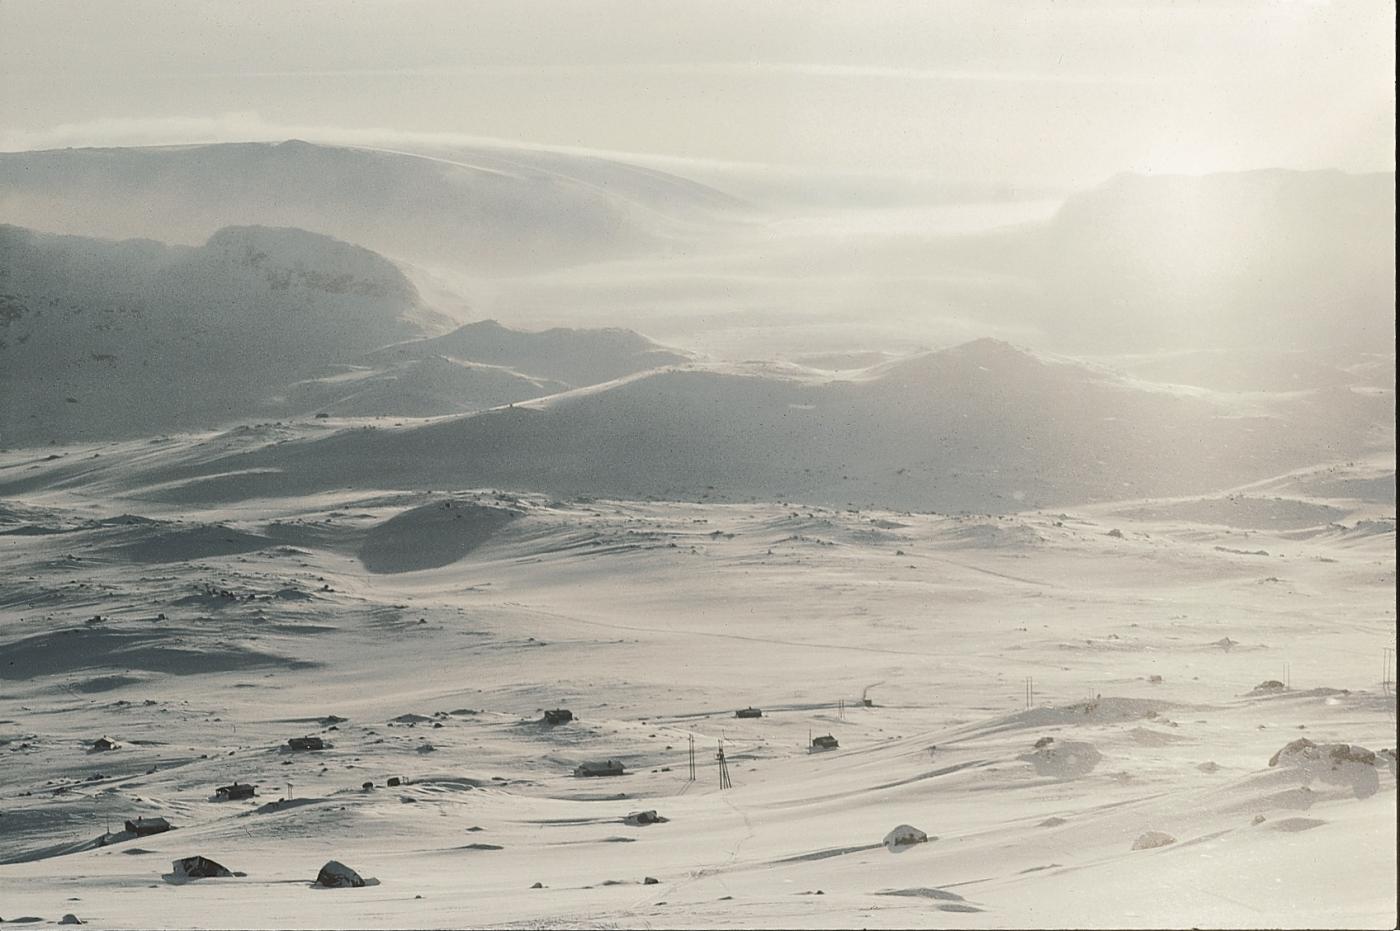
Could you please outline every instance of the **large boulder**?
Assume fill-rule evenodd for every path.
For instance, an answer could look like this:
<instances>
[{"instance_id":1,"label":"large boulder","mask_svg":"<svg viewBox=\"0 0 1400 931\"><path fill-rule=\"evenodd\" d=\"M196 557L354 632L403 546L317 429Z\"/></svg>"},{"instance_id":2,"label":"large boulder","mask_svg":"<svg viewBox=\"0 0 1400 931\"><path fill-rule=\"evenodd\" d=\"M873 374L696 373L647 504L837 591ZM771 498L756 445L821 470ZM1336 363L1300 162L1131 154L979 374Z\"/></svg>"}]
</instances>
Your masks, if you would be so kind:
<instances>
[{"instance_id":1,"label":"large boulder","mask_svg":"<svg viewBox=\"0 0 1400 931\"><path fill-rule=\"evenodd\" d=\"M1176 843L1176 838L1169 834L1159 831L1148 831L1139 836L1132 844L1132 850L1152 849L1170 845Z\"/></svg>"},{"instance_id":2,"label":"large boulder","mask_svg":"<svg viewBox=\"0 0 1400 931\"><path fill-rule=\"evenodd\" d=\"M884 837L883 844L893 852L901 852L911 847L928 841L928 835L923 831L907 824L901 824L894 828Z\"/></svg>"},{"instance_id":3,"label":"large boulder","mask_svg":"<svg viewBox=\"0 0 1400 931\"><path fill-rule=\"evenodd\" d=\"M320 870L316 879L316 885L331 888L339 888L364 887L367 883L357 872L340 862L333 860L327 862Z\"/></svg>"},{"instance_id":4,"label":"large boulder","mask_svg":"<svg viewBox=\"0 0 1400 931\"><path fill-rule=\"evenodd\" d=\"M172 864L172 873L176 878L185 879L193 879L227 877L232 877L233 873L225 867L217 862L202 856L198 855L175 860Z\"/></svg>"},{"instance_id":5,"label":"large boulder","mask_svg":"<svg viewBox=\"0 0 1400 931\"><path fill-rule=\"evenodd\" d=\"M1046 742L1046 738L1041 738L1031 752L1019 755L1018 759L1032 764L1038 776L1065 780L1081 777L1091 772L1102 761L1102 754L1091 744L1082 741Z\"/></svg>"},{"instance_id":6,"label":"large boulder","mask_svg":"<svg viewBox=\"0 0 1400 931\"><path fill-rule=\"evenodd\" d=\"M1342 743L1318 744L1306 738L1300 738L1288 743L1270 758L1268 766L1295 770L1305 786L1316 781L1351 789L1356 798L1367 798L1379 792L1379 779L1378 766L1386 766L1387 762L1366 748Z\"/></svg>"}]
</instances>

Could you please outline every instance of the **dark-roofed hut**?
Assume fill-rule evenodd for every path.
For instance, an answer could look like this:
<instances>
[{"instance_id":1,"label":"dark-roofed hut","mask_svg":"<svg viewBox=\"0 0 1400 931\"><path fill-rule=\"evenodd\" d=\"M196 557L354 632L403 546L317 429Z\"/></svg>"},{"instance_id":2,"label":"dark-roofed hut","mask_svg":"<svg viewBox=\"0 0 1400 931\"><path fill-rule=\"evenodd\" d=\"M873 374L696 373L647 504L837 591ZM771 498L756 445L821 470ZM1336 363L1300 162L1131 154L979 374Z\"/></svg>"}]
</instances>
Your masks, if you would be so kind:
<instances>
[{"instance_id":1,"label":"dark-roofed hut","mask_svg":"<svg viewBox=\"0 0 1400 931\"><path fill-rule=\"evenodd\" d=\"M839 747L839 743L835 737L831 735L824 735L813 738L811 742L811 748L817 750L822 750L835 749Z\"/></svg>"},{"instance_id":2,"label":"dark-roofed hut","mask_svg":"<svg viewBox=\"0 0 1400 931\"><path fill-rule=\"evenodd\" d=\"M165 817L157 817L149 818L139 817L133 820L127 820L124 825L126 831L136 836L147 836L166 832L172 829L172 826Z\"/></svg>"},{"instance_id":3,"label":"dark-roofed hut","mask_svg":"<svg viewBox=\"0 0 1400 931\"><path fill-rule=\"evenodd\" d=\"M91 745L90 749L94 751L110 751L118 748L120 744L108 737L104 736L93 741Z\"/></svg>"},{"instance_id":4,"label":"dark-roofed hut","mask_svg":"<svg viewBox=\"0 0 1400 931\"><path fill-rule=\"evenodd\" d=\"M233 784L216 788L216 798L220 801L226 801L252 798L256 794L254 785L248 784L240 784L236 780Z\"/></svg>"},{"instance_id":5,"label":"dark-roofed hut","mask_svg":"<svg viewBox=\"0 0 1400 931\"><path fill-rule=\"evenodd\" d=\"M763 714L762 710L751 706L738 710L734 713L736 718L761 718Z\"/></svg>"},{"instance_id":6,"label":"dark-roofed hut","mask_svg":"<svg viewBox=\"0 0 1400 931\"><path fill-rule=\"evenodd\" d=\"M288 747L293 750L306 750L317 751L325 749L325 744L322 738L315 736L305 736L303 737L295 737L288 740Z\"/></svg>"},{"instance_id":7,"label":"dark-roofed hut","mask_svg":"<svg viewBox=\"0 0 1400 931\"><path fill-rule=\"evenodd\" d=\"M610 759L605 761L596 761L584 762L574 769L574 777L600 777L625 775L625 768L620 761Z\"/></svg>"},{"instance_id":8,"label":"dark-roofed hut","mask_svg":"<svg viewBox=\"0 0 1400 931\"><path fill-rule=\"evenodd\" d=\"M549 725L556 726L568 723L572 721L574 716L571 710L559 708L544 711L544 721Z\"/></svg>"}]
</instances>

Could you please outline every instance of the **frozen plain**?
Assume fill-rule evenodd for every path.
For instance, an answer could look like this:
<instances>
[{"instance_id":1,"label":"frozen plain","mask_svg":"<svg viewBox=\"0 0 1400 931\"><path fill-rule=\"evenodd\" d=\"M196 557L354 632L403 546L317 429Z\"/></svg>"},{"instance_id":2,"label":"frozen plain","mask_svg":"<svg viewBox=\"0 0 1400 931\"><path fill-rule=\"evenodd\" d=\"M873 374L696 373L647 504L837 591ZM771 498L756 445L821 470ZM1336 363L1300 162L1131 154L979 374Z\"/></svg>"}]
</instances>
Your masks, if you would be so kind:
<instances>
[{"instance_id":1,"label":"frozen plain","mask_svg":"<svg viewBox=\"0 0 1400 931\"><path fill-rule=\"evenodd\" d=\"M563 500L494 492L348 492L190 508L111 494L113 476L167 450L134 442L64 448L65 460L102 454L109 483L95 496L72 483L6 501L0 745L0 918L78 916L98 927L620 927L1393 926L1396 896L1394 755L1329 774L1268 760L1293 739L1392 749L1396 699L1382 690L1381 655L1394 637L1393 457L1309 469L1220 496L992 516L951 516L780 505ZM200 853L248 875L180 884L163 881L173 859ZM309 885L327 859L341 860L380 884L347 891ZM136 815L169 817L175 831L99 845L105 831ZM10 450L0 463L11 475L58 467L47 450ZM900 822L925 830L930 841L895 853L880 842ZM580 761L621 759L628 776L575 779ZM259 787L251 801L211 802L213 788L237 780ZM285 740L310 733L331 741L325 752L287 752ZM554 728L538 721L548 708L569 707L577 720ZM734 787L721 791L715 752L722 739ZM634 827L625 816L650 808L669 821ZM1175 844L1134 850L1148 831L1166 832ZM808 737L829 732L840 748L809 753ZM1380 496L1318 498L1336 489L1382 489ZM122 746L95 754L86 743L106 734ZM697 781L688 781L687 737L697 748ZM748 704L764 709L761 720L733 717Z\"/></svg>"}]
</instances>

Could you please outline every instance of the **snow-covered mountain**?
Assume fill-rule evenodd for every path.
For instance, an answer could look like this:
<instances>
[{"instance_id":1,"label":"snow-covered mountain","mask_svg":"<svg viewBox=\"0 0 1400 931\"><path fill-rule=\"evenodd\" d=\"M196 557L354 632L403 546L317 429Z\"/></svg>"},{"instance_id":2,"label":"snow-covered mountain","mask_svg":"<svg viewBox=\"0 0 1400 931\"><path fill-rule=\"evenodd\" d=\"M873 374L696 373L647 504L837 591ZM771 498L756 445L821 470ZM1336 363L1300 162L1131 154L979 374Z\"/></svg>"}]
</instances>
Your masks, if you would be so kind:
<instances>
[{"instance_id":1,"label":"snow-covered mountain","mask_svg":"<svg viewBox=\"0 0 1400 931\"><path fill-rule=\"evenodd\" d=\"M683 359L628 331L521 333L492 324L469 326L435 339L448 324L423 303L414 287L394 263L366 249L295 228L225 227L199 247L166 245L148 240L111 241L0 227L0 436L9 445L208 428L246 418L275 419L321 413L355 416L421 416L462 413L563 391Z\"/></svg>"},{"instance_id":2,"label":"snow-covered mountain","mask_svg":"<svg viewBox=\"0 0 1400 931\"><path fill-rule=\"evenodd\" d=\"M0 377L7 399L0 411L0 428L8 442L88 435L119 435L205 425L242 414L267 387L307 378L325 365L424 332L420 321L426 314L412 285L394 265L371 251L302 230L243 227L221 229L200 247L171 246L145 240L119 242L45 234L0 227L0 291L5 309L0 332Z\"/></svg>"},{"instance_id":3,"label":"snow-covered mountain","mask_svg":"<svg viewBox=\"0 0 1400 931\"><path fill-rule=\"evenodd\" d=\"M662 248L673 238L732 209L737 203L718 191L671 175L597 158L501 147L456 149L447 158L292 141L277 143L247 143L141 148L71 149L0 154L0 221L55 232L119 238L143 237L195 245L228 225L292 226L354 242L399 259L484 272L547 267Z\"/></svg>"},{"instance_id":4,"label":"snow-covered mountain","mask_svg":"<svg viewBox=\"0 0 1400 931\"><path fill-rule=\"evenodd\" d=\"M694 365L659 370L507 408L399 428L361 429L183 464L130 471L113 464L112 488L188 502L299 494L335 488L395 489L489 487L563 495L731 501L755 500L951 511L1004 511L1151 496L1207 493L1393 441L1394 395L1338 388L1273 398L1166 389L1065 361L1041 358L996 341L981 341L888 364L846 381L789 368Z\"/></svg>"}]
</instances>

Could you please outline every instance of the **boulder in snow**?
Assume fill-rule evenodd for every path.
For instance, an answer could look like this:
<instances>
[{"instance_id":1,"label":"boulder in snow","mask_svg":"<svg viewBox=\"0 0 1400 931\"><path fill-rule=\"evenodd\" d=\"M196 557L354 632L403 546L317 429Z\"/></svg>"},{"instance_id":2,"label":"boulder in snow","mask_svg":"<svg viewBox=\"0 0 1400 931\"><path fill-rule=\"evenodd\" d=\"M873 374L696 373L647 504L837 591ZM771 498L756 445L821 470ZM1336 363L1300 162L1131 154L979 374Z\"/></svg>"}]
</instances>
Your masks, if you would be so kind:
<instances>
[{"instance_id":1,"label":"boulder in snow","mask_svg":"<svg viewBox=\"0 0 1400 931\"><path fill-rule=\"evenodd\" d=\"M884 837L883 844L893 852L900 852L912 846L923 843L928 842L928 835L923 831L907 824L901 824L894 828Z\"/></svg>"},{"instance_id":2,"label":"boulder in snow","mask_svg":"<svg viewBox=\"0 0 1400 931\"><path fill-rule=\"evenodd\" d=\"M367 883L357 872L340 862L331 859L321 868L315 881L315 885L331 888L339 888L364 887Z\"/></svg>"},{"instance_id":3,"label":"boulder in snow","mask_svg":"<svg viewBox=\"0 0 1400 931\"><path fill-rule=\"evenodd\" d=\"M1317 780L1329 784L1350 788L1357 799L1369 797L1379 791L1379 776L1377 767L1385 765L1373 751L1363 747L1339 743L1333 744L1318 744L1306 738L1300 738L1288 743L1270 758L1269 766L1295 769L1305 785Z\"/></svg>"},{"instance_id":4,"label":"boulder in snow","mask_svg":"<svg viewBox=\"0 0 1400 931\"><path fill-rule=\"evenodd\" d=\"M194 879L224 877L232 877L233 873L225 867L217 862L202 856L197 855L178 859L172 862L172 873L175 878L182 879Z\"/></svg>"},{"instance_id":5,"label":"boulder in snow","mask_svg":"<svg viewBox=\"0 0 1400 931\"><path fill-rule=\"evenodd\" d=\"M1176 843L1176 838L1169 834L1159 831L1148 831L1139 836L1132 844L1132 850L1152 849L1170 845Z\"/></svg>"},{"instance_id":6,"label":"boulder in snow","mask_svg":"<svg viewBox=\"0 0 1400 931\"><path fill-rule=\"evenodd\" d=\"M1031 763L1038 775L1059 779L1072 779L1086 775L1094 769L1102 759L1100 752L1090 743L1078 741L1066 741L1040 745L1030 753L1021 754L1018 759Z\"/></svg>"}]
</instances>

